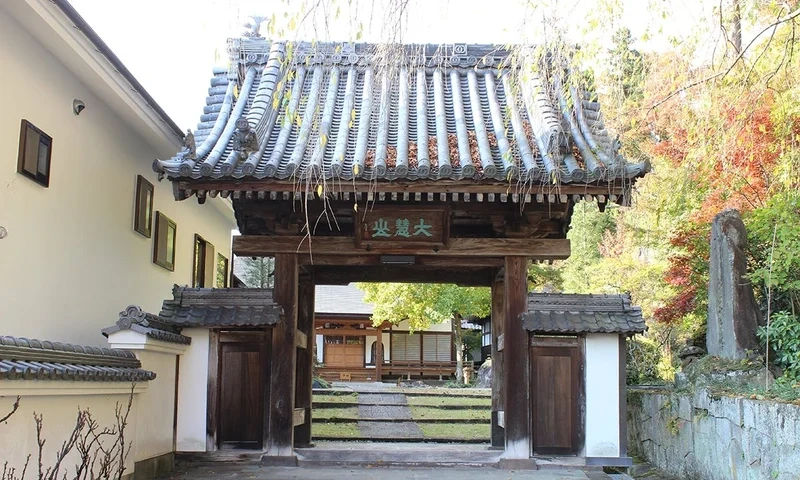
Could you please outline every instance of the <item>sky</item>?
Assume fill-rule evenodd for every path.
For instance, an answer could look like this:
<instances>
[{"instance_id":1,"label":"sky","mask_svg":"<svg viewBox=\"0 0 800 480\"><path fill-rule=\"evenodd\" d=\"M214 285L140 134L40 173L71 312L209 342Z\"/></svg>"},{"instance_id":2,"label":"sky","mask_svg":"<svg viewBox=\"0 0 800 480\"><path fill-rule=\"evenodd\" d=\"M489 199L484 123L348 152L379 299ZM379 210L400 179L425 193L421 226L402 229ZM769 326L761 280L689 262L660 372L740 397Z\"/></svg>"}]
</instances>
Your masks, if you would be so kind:
<instances>
[{"instance_id":1,"label":"sky","mask_svg":"<svg viewBox=\"0 0 800 480\"><path fill-rule=\"evenodd\" d=\"M69 0L72 4L162 107L182 129L195 128L205 104L212 66L227 65L226 38L240 35L249 15L275 16L277 24L285 25L292 16L284 17L283 12L296 12L305 5L297 0L138 0L134 2L118 0ZM402 41L410 43L493 43L500 44L542 41L543 29L541 14L524 5L526 0L408 0L407 24L403 31ZM673 0L669 21L661 21L659 9L665 0L537 0L537 4L558 4L558 15L573 28L572 35L582 38L610 34L619 24L628 26L636 38L651 32L651 40L639 44L650 49L667 49L666 38L688 35L703 15L696 0ZM322 20L323 15L300 22L296 33L284 35L289 38L352 41L361 23L362 41L379 41L386 38L386 30L382 23L382 9L393 7L399 0L321 0L341 10L338 19L334 21L335 13L328 10L328 27ZM598 8L615 3L624 6L622 15L612 20L606 18L596 24L584 19L598 16ZM669 30L657 35L655 23ZM310 3L320 0L305 0Z\"/></svg>"}]
</instances>

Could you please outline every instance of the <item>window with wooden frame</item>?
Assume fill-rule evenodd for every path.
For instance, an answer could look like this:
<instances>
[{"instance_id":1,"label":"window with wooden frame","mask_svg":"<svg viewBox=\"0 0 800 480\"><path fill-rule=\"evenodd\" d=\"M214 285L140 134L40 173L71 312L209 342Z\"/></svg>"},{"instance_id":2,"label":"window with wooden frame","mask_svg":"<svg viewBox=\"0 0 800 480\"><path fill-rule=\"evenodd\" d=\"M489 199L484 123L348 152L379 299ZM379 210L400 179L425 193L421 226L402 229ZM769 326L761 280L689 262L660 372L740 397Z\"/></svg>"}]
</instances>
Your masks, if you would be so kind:
<instances>
[{"instance_id":1,"label":"window with wooden frame","mask_svg":"<svg viewBox=\"0 0 800 480\"><path fill-rule=\"evenodd\" d=\"M216 261L214 246L205 240L199 235L195 233L194 240L194 245L192 285L195 288L213 288L216 272L215 259Z\"/></svg>"},{"instance_id":2,"label":"window with wooden frame","mask_svg":"<svg viewBox=\"0 0 800 480\"><path fill-rule=\"evenodd\" d=\"M18 172L45 187L49 187L52 144L52 138L23 118L21 122L20 139L18 157Z\"/></svg>"},{"instance_id":3,"label":"window with wooden frame","mask_svg":"<svg viewBox=\"0 0 800 480\"><path fill-rule=\"evenodd\" d=\"M216 288L227 288L229 285L228 281L229 277L228 273L229 263L228 259L224 255L217 253L216 274Z\"/></svg>"},{"instance_id":4,"label":"window with wooden frame","mask_svg":"<svg viewBox=\"0 0 800 480\"><path fill-rule=\"evenodd\" d=\"M153 263L174 272L175 264L176 238L176 223L168 218L162 212L157 212L155 218L155 224L153 256Z\"/></svg>"},{"instance_id":5,"label":"window with wooden frame","mask_svg":"<svg viewBox=\"0 0 800 480\"><path fill-rule=\"evenodd\" d=\"M153 184L148 181L141 175L137 175L135 195L134 230L147 238L151 238L152 228L152 217L154 189Z\"/></svg>"}]
</instances>

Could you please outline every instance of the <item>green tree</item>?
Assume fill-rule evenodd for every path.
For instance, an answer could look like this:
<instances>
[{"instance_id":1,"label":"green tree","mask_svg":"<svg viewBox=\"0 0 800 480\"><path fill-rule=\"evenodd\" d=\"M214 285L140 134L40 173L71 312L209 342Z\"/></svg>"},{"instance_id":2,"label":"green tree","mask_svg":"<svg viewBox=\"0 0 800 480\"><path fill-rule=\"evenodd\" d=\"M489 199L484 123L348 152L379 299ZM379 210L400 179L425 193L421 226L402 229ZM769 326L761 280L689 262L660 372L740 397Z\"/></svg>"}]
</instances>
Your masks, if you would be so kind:
<instances>
[{"instance_id":1,"label":"green tree","mask_svg":"<svg viewBox=\"0 0 800 480\"><path fill-rule=\"evenodd\" d=\"M463 319L471 316L485 317L491 314L491 298L490 289L483 287L460 287L450 284L367 283L358 283L358 287L366 292L365 301L375 304L372 319L375 326L387 321L396 324L407 319L410 332L425 330L432 325L450 321L455 346L457 363L456 374L458 381L463 381L464 333L460 325Z\"/></svg>"},{"instance_id":2,"label":"green tree","mask_svg":"<svg viewBox=\"0 0 800 480\"><path fill-rule=\"evenodd\" d=\"M244 271L242 280L248 288L274 288L274 257L238 257L236 260L244 264Z\"/></svg>"}]
</instances>

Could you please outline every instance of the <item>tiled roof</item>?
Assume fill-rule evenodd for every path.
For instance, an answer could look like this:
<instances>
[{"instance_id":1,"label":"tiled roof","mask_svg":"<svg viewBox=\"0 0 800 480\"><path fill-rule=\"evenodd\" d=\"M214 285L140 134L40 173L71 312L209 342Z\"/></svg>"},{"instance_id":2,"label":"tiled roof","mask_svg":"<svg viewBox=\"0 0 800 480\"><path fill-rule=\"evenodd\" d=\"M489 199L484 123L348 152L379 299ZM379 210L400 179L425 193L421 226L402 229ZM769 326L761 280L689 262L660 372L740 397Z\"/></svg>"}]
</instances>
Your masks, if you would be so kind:
<instances>
[{"instance_id":1,"label":"tiled roof","mask_svg":"<svg viewBox=\"0 0 800 480\"><path fill-rule=\"evenodd\" d=\"M17 380L73 380L138 382L151 380L157 377L155 373L141 369L141 363L132 352L124 350L81 346L57 342L44 341L7 336L1 336L0 341L0 379Z\"/></svg>"},{"instance_id":2,"label":"tiled roof","mask_svg":"<svg viewBox=\"0 0 800 480\"><path fill-rule=\"evenodd\" d=\"M159 317L165 322L178 327L254 326L271 325L277 323L282 313L281 307L274 303L272 289L229 288L225 289L213 289L180 287L176 285L173 289L173 299L164 301Z\"/></svg>"},{"instance_id":3,"label":"tiled roof","mask_svg":"<svg viewBox=\"0 0 800 480\"><path fill-rule=\"evenodd\" d=\"M520 317L526 330L538 333L621 333L626 334L643 333L646 328L640 307L630 305L630 295L553 294L530 293L528 297L528 308Z\"/></svg>"},{"instance_id":4,"label":"tiled roof","mask_svg":"<svg viewBox=\"0 0 800 480\"><path fill-rule=\"evenodd\" d=\"M154 170L171 178L256 180L293 178L311 173L316 177L351 179L508 181L514 179L549 184L555 181L578 184L624 183L626 179L642 176L649 168L647 163L632 164L625 161L603 123L598 104L585 98L582 93L536 76L515 85L507 50L489 45L409 45L390 61L380 54L377 44L271 42L262 38L229 40L232 70L215 69L203 114L195 134L196 152L184 149L171 159L154 161Z\"/></svg>"},{"instance_id":5,"label":"tiled roof","mask_svg":"<svg viewBox=\"0 0 800 480\"><path fill-rule=\"evenodd\" d=\"M373 304L364 302L365 292L357 288L354 283L344 286L319 285L315 287L315 312L318 314L349 314L372 315L374 308Z\"/></svg>"},{"instance_id":6,"label":"tiled roof","mask_svg":"<svg viewBox=\"0 0 800 480\"><path fill-rule=\"evenodd\" d=\"M155 315L144 312L140 307L131 305L127 307L124 311L120 312L118 321L112 326L102 330L102 334L107 337L108 335L125 330L131 330L148 336L154 339L167 342L187 345L191 343L191 338L180 334L180 330L173 324L167 322Z\"/></svg>"}]
</instances>

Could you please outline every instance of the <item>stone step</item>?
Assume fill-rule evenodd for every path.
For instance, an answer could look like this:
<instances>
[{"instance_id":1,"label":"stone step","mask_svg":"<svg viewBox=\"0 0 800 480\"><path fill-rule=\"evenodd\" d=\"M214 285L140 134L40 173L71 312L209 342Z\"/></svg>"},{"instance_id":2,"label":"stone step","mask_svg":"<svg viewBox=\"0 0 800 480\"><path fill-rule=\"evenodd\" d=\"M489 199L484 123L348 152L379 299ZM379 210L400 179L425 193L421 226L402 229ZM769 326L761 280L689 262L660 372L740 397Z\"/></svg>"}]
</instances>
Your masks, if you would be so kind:
<instances>
[{"instance_id":1,"label":"stone step","mask_svg":"<svg viewBox=\"0 0 800 480\"><path fill-rule=\"evenodd\" d=\"M473 410L491 410L491 405L411 405L404 403L380 403L381 406L397 407L398 406L411 406L429 408L433 408L445 410L462 410L466 409ZM338 408L358 406L365 404L354 401L355 402L337 402L315 401L313 404L313 408Z\"/></svg>"},{"instance_id":2,"label":"stone step","mask_svg":"<svg viewBox=\"0 0 800 480\"><path fill-rule=\"evenodd\" d=\"M338 423L367 422L409 422L418 423L467 424L491 424L491 418L479 419L449 418L428 418L420 419L367 417L347 417L325 418L315 418L312 416L314 423Z\"/></svg>"},{"instance_id":3,"label":"stone step","mask_svg":"<svg viewBox=\"0 0 800 480\"><path fill-rule=\"evenodd\" d=\"M296 449L299 465L340 465L405 466L409 467L424 466L496 466L503 451L491 450L486 447L458 445L441 445L399 446L395 444L376 443L370 444L354 443L353 447ZM422 440L416 440L409 438L399 441L412 442L422 442Z\"/></svg>"}]
</instances>

